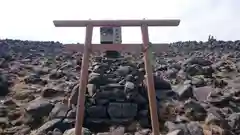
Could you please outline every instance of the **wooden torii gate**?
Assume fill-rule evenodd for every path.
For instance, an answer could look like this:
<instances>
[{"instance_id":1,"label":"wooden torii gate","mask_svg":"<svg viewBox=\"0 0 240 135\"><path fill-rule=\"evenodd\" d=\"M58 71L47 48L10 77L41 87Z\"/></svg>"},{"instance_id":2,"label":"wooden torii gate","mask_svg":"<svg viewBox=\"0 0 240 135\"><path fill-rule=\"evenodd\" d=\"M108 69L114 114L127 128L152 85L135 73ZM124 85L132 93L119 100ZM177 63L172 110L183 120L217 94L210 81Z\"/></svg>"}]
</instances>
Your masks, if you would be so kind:
<instances>
[{"instance_id":1,"label":"wooden torii gate","mask_svg":"<svg viewBox=\"0 0 240 135\"><path fill-rule=\"evenodd\" d=\"M149 41L148 26L178 26L181 20L148 20L142 19L144 20L53 20L55 27L86 27L86 34L85 41L83 49L84 53L83 55L82 62L80 78L80 85L78 99L76 119L75 130L75 135L82 135L82 128L84 116L84 112L85 94L86 88L88 81L88 74L89 62L90 52L93 50L99 50L103 51L106 50L110 50L121 51L128 50L128 48L136 48L137 51L143 51L144 55L145 68L146 72L146 78L148 94L149 105L151 118L151 122L153 133L153 135L159 135L159 124L157 110L156 101L156 97L154 85L153 76L152 66L149 62L150 60L148 55L149 51L147 51L149 47ZM129 26L131 27L136 26L140 26L141 28L142 37L143 45L139 44L103 44L105 45L99 44L92 44L92 39L93 27L100 27L103 26L108 26L112 27L117 26ZM69 47L69 49L74 49L76 52L82 46L79 46L74 45ZM151 44L152 48L157 48L158 44ZM165 44L162 51L166 50L167 46Z\"/></svg>"}]
</instances>

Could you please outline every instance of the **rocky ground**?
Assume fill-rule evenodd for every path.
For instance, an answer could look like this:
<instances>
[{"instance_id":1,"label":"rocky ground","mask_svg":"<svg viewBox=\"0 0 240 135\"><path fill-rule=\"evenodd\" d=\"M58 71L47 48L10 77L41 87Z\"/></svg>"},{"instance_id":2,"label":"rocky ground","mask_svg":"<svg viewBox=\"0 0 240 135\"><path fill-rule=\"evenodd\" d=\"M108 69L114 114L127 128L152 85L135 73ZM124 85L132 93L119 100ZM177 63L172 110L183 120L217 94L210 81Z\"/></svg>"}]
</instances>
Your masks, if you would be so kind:
<instances>
[{"instance_id":1,"label":"rocky ground","mask_svg":"<svg viewBox=\"0 0 240 135\"><path fill-rule=\"evenodd\" d=\"M156 60L154 76L161 135L240 135L240 129L240 55L239 51L240 47L240 41L218 41L214 39L210 39L206 42L197 42L193 41L185 42L179 42L171 44L172 51L162 54L155 55ZM11 40L0 40L0 135L73 135L76 111L76 99L79 75L81 67L81 54L64 52L62 44L54 42L43 42ZM138 135L147 135L151 134L149 111L146 88L144 81L144 64L141 57L127 57L120 59L108 59L101 56L92 56L91 65L89 69L89 77L87 89L85 106L84 135L90 135L95 134L102 135L115 134ZM67 101L70 97L72 105L68 106Z\"/></svg>"}]
</instances>

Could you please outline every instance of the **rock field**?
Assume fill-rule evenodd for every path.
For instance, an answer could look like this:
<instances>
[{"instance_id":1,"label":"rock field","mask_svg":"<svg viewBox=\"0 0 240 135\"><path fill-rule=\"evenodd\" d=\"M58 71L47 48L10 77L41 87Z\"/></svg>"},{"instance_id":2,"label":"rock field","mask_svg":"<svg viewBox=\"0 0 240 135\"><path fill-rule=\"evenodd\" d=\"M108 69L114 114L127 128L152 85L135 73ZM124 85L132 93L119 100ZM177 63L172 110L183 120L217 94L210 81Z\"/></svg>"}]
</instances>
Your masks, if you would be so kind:
<instances>
[{"instance_id":1,"label":"rock field","mask_svg":"<svg viewBox=\"0 0 240 135\"><path fill-rule=\"evenodd\" d=\"M155 54L154 77L161 135L240 135L240 41L221 41L211 38L205 42L200 42L192 41L171 43L171 51L160 54ZM64 51L63 44L56 42L23 41L6 39L7 40L0 40L0 135L74 135L74 130L78 89L79 85L78 80L80 76L81 64L81 54ZM91 56L85 106L85 114L83 130L84 135L150 135L151 133L148 99L145 81L145 75L144 64L141 56L134 56L124 55L124 58L118 59L111 59L100 56ZM68 106L68 98L72 104Z\"/></svg>"}]
</instances>

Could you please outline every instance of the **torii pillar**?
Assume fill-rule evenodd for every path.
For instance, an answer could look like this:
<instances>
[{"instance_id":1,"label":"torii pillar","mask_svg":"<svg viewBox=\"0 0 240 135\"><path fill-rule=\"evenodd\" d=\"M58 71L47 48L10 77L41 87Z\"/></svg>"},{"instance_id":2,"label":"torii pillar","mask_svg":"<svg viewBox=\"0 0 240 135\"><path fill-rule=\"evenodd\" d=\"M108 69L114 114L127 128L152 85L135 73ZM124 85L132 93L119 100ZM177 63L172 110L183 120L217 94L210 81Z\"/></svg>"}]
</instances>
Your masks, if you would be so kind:
<instances>
[{"instance_id":1,"label":"torii pillar","mask_svg":"<svg viewBox=\"0 0 240 135\"><path fill-rule=\"evenodd\" d=\"M108 50L123 51L128 50L132 51L132 48L136 48L136 51L144 51L144 58L146 74L146 78L148 94L149 105L151 118L151 122L153 133L153 135L159 135L159 121L157 112L156 97L154 85L153 76L152 65L148 62L150 61L147 49L148 49L149 45L149 41L148 26L178 26L181 20L55 20L53 22L56 27L86 27L86 32L85 43L83 47L83 52L84 52L82 61L80 79L80 84L77 108L75 131L76 135L82 135L82 128L84 116L84 112L85 94L86 88L88 81L88 75L89 61L90 51L97 50ZM140 26L141 28L143 45L139 44L104 44L106 45L98 44L92 44L92 39L93 27L100 27L103 26L129 26L131 27L136 26ZM78 46L70 46L69 49L75 49L76 52L82 46ZM151 44L152 48L157 48L157 44ZM162 51L166 51L166 44L162 49Z\"/></svg>"}]
</instances>

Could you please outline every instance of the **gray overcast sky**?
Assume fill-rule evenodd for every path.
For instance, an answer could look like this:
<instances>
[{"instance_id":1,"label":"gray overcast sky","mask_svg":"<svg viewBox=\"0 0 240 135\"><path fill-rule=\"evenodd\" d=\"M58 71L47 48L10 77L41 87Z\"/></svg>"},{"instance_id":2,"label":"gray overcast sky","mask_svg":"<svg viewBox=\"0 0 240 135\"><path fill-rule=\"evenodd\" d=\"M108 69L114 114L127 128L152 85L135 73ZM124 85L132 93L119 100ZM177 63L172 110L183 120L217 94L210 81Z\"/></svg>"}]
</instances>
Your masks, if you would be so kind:
<instances>
[{"instance_id":1,"label":"gray overcast sky","mask_svg":"<svg viewBox=\"0 0 240 135\"><path fill-rule=\"evenodd\" d=\"M182 40L207 40L209 33L218 39L225 40L235 40L240 39L240 0L0 0L0 38L8 38L28 40L50 40L59 41L65 43L83 42L85 37L84 32L84 28L55 28L52 21L58 19L109 19L140 19L144 18L149 19L181 19L180 27L170 28L171 27L163 28L150 28L150 40L155 43L162 42L172 42ZM141 41L140 28L123 28L123 43L140 43ZM99 29L95 28L94 30L93 43L99 43Z\"/></svg>"}]
</instances>

